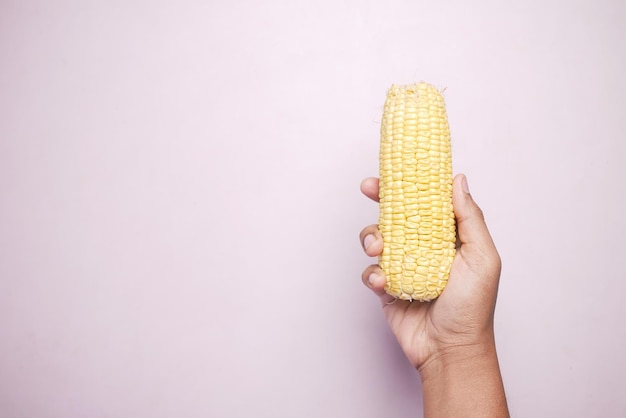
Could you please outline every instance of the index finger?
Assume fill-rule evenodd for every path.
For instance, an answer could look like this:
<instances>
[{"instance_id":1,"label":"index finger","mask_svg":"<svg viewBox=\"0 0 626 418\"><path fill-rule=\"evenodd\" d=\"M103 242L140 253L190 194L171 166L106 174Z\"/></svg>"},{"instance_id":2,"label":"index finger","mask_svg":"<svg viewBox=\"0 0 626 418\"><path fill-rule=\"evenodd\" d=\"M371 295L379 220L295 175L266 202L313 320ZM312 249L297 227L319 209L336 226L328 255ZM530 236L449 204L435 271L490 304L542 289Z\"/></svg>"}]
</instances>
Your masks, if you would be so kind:
<instances>
[{"instance_id":1,"label":"index finger","mask_svg":"<svg viewBox=\"0 0 626 418\"><path fill-rule=\"evenodd\" d=\"M360 186L362 193L369 198L377 202L379 201L379 179L375 177L368 177L363 180Z\"/></svg>"}]
</instances>

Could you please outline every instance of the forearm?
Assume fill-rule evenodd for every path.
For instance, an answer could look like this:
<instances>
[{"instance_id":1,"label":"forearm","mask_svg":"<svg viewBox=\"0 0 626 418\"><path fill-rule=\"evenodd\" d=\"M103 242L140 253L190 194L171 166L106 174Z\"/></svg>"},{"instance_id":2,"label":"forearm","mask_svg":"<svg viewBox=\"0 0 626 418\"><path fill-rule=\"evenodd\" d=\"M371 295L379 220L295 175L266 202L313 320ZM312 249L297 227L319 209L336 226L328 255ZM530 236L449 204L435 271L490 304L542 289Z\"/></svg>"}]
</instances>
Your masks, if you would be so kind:
<instances>
[{"instance_id":1,"label":"forearm","mask_svg":"<svg viewBox=\"0 0 626 418\"><path fill-rule=\"evenodd\" d=\"M493 343L483 345L454 350L443 354L425 364L420 370L422 380L424 404L424 414L425 418L469 417L487 417L492 418L509 417L507 405L495 347Z\"/></svg>"}]
</instances>

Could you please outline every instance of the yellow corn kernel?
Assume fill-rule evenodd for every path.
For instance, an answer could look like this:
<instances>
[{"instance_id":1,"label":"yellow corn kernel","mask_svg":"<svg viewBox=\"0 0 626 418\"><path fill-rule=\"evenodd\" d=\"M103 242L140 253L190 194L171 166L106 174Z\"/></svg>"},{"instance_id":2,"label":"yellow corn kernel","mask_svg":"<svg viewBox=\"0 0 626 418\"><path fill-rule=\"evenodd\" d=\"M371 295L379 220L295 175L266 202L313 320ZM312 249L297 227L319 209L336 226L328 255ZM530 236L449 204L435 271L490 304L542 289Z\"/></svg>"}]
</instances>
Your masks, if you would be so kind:
<instances>
[{"instance_id":1,"label":"yellow corn kernel","mask_svg":"<svg viewBox=\"0 0 626 418\"><path fill-rule=\"evenodd\" d=\"M379 264L387 279L385 289L390 295L407 300L430 301L439 296L447 283L455 252L456 227L452 203L452 168L450 134L443 97L436 88L425 83L403 86L392 86L387 94L381 126L380 171L380 204L379 227L384 244Z\"/></svg>"}]
</instances>

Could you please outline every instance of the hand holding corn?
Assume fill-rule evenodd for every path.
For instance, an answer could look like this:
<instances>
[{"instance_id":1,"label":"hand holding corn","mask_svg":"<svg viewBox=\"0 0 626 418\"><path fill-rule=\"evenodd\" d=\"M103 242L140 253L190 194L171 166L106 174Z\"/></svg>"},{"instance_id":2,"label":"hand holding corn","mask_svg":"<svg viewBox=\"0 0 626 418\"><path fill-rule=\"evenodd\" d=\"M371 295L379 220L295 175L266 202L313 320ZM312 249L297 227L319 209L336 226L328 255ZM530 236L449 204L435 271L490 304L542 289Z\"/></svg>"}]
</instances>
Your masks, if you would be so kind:
<instances>
[{"instance_id":1,"label":"hand holding corn","mask_svg":"<svg viewBox=\"0 0 626 418\"><path fill-rule=\"evenodd\" d=\"M470 416L509 417L495 347L493 320L501 266L500 258L484 221L482 212L470 195L466 177L458 174L452 181L448 132L441 133L440 127L447 129L447 121L432 123L432 112L445 116L442 99L432 94L433 87L420 83L419 88L428 90L428 99L436 102L412 103L413 107L431 109L431 114L418 112L414 125L435 126L438 132L425 134L428 138L442 136L448 144L410 145L409 155L424 146L444 151L445 156L430 167L437 167L437 172L428 171L422 175L414 170L420 163L406 162L402 151L389 146L396 166L385 172L385 118L392 123L402 123L402 115L389 115L388 98L383 119L381 147L381 178L366 178L361 185L362 192L373 201L381 200L381 215L378 225L371 225L361 230L360 239L366 255L379 258L379 263L365 268L362 277L364 284L379 296L387 320L405 354L422 378L425 416L449 417ZM399 180L409 178L419 184L436 186L421 188L435 197L435 207L431 198L422 198L423 205L428 205L424 216L430 223L427 228L419 224L419 216L412 221L405 219L419 215L413 207L407 208L414 213L400 212L392 205L407 201L406 194L421 190L409 187L410 191L389 189L397 179L397 165L410 168ZM407 244L406 222L417 232L417 243ZM425 273L416 278L414 273L423 263ZM449 235L455 224L458 243ZM393 103L393 109L405 108L407 104ZM439 209L440 221L432 213L433 207ZM438 243L432 244L433 232L438 234ZM396 219L403 221L402 228L393 225ZM408 274L399 268L408 264ZM394 270L392 257L399 261ZM420 241L419 232L428 237ZM393 87L389 94L398 95ZM391 212L391 218L385 216L385 211Z\"/></svg>"}]
</instances>

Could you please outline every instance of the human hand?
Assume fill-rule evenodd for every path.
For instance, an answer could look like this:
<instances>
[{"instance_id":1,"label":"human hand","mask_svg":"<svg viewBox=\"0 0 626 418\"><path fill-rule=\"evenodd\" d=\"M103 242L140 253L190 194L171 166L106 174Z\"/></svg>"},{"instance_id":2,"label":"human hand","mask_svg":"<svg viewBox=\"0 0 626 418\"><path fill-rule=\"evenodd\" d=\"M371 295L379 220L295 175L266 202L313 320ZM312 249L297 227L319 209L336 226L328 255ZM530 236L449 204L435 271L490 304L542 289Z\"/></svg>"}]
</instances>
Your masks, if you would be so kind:
<instances>
[{"instance_id":1,"label":"human hand","mask_svg":"<svg viewBox=\"0 0 626 418\"><path fill-rule=\"evenodd\" d=\"M384 292L385 276L378 265L372 265L366 268L362 274L363 282L379 296L385 316L402 349L413 366L423 375L431 363L439 361L443 358L462 359L492 353L495 358L493 322L501 265L500 258L485 223L482 211L473 200L469 192L465 175L457 175L453 182L453 203L457 226L457 251L446 288L436 300L428 302L397 300ZM360 239L366 254L372 257L379 256L383 248L382 238L377 225L371 225L361 230ZM378 201L378 178L366 178L361 185L362 192L374 201Z\"/></svg>"}]
</instances>

